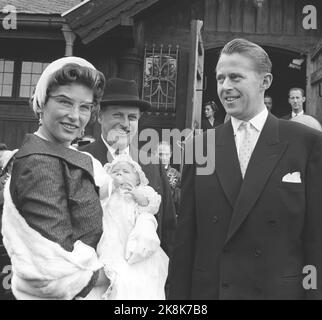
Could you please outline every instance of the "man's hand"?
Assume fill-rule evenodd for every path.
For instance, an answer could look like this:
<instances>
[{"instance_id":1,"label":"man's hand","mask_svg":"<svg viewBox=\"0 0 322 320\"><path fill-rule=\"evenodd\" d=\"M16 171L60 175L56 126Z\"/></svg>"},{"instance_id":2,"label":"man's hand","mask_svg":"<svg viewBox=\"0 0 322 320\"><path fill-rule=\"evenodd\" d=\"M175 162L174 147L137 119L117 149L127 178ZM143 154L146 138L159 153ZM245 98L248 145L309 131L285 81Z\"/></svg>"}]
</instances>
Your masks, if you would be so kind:
<instances>
[{"instance_id":1,"label":"man's hand","mask_svg":"<svg viewBox=\"0 0 322 320\"><path fill-rule=\"evenodd\" d=\"M155 217L152 215L147 213L143 213L138 216L135 227L130 234L128 240L125 253L125 258L129 264L133 264L137 262L141 261L149 257L159 248L160 244L160 240L156 232L157 224Z\"/></svg>"}]
</instances>

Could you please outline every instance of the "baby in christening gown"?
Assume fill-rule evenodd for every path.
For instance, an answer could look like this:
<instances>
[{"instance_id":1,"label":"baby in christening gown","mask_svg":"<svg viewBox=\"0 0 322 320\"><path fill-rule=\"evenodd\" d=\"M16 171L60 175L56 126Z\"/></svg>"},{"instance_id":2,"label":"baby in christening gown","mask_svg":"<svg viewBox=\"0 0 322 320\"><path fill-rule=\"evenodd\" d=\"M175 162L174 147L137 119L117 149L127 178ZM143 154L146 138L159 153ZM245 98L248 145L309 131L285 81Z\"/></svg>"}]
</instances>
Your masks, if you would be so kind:
<instances>
[{"instance_id":1,"label":"baby in christening gown","mask_svg":"<svg viewBox=\"0 0 322 320\"><path fill-rule=\"evenodd\" d=\"M103 235L98 245L97 250L100 259L105 265L104 269L107 276L111 281L109 288L101 288L102 298L110 300L161 300L165 299L165 295L164 288L168 271L168 263L169 259L160 246L142 261L131 261L131 257L126 256L126 252L130 252L136 245L136 238L132 237L134 225L137 232L143 233L146 232L144 224L140 225L140 221L136 219L141 215L151 215L151 219L157 213L161 202L161 197L148 185L148 181L140 166L128 156L123 155L118 157L110 164L104 166L113 179L110 188L111 192L109 197L102 201L103 213Z\"/></svg>"}]
</instances>

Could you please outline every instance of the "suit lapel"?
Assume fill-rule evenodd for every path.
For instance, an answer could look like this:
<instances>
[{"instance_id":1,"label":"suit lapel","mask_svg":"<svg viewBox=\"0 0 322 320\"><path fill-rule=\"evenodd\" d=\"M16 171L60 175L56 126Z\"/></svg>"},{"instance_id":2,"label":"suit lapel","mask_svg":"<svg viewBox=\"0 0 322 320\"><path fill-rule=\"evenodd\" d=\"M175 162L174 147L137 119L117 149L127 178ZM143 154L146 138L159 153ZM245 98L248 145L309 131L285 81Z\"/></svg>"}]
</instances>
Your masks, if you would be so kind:
<instances>
[{"instance_id":1,"label":"suit lapel","mask_svg":"<svg viewBox=\"0 0 322 320\"><path fill-rule=\"evenodd\" d=\"M244 221L256 202L260 196L271 174L287 147L288 143L279 141L279 136L278 119L269 114L267 119L252 155L237 199L235 205L227 237L226 242L230 239Z\"/></svg>"},{"instance_id":2,"label":"suit lapel","mask_svg":"<svg viewBox=\"0 0 322 320\"><path fill-rule=\"evenodd\" d=\"M129 147L129 152L132 159L141 165L141 162L139 160L139 152L138 148L135 147L130 144Z\"/></svg>"},{"instance_id":3,"label":"suit lapel","mask_svg":"<svg viewBox=\"0 0 322 320\"><path fill-rule=\"evenodd\" d=\"M112 155L109 153L108 149L100 136L95 147L95 152L94 157L98 159L102 164L103 165L110 162L109 160L113 159Z\"/></svg>"},{"instance_id":4,"label":"suit lapel","mask_svg":"<svg viewBox=\"0 0 322 320\"><path fill-rule=\"evenodd\" d=\"M236 199L240 190L240 186L242 182L242 178L239 164L238 157L233 134L233 129L230 121L218 129L216 129L216 155L215 153L216 173L221 185L228 200L232 207L234 207Z\"/></svg>"}]
</instances>

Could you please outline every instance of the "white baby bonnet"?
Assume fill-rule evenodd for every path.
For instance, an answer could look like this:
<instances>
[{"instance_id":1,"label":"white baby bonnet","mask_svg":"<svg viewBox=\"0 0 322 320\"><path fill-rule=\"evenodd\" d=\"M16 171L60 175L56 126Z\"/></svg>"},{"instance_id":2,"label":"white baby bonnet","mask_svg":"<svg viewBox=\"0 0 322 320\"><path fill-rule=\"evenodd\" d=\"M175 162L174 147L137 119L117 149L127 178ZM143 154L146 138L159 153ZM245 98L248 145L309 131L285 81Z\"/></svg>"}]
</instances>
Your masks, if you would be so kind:
<instances>
[{"instance_id":1,"label":"white baby bonnet","mask_svg":"<svg viewBox=\"0 0 322 320\"><path fill-rule=\"evenodd\" d=\"M140 186L147 186L149 183L148 179L147 179L145 174L142 169L140 165L132 159L129 155L125 154L121 154L116 157L115 158L111 163L108 163L104 165L104 168L108 174L110 174L114 166L115 165L120 162L127 162L131 164L134 168L134 169L139 176L140 182Z\"/></svg>"}]
</instances>

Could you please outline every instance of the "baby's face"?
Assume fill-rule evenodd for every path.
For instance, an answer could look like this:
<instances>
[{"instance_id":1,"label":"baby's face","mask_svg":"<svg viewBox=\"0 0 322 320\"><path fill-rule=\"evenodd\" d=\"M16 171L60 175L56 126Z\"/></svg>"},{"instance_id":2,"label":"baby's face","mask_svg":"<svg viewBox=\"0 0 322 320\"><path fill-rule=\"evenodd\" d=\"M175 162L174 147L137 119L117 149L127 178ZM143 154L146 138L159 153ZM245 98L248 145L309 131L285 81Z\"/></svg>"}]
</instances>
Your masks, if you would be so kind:
<instances>
[{"instance_id":1,"label":"baby's face","mask_svg":"<svg viewBox=\"0 0 322 320\"><path fill-rule=\"evenodd\" d=\"M137 173L134 169L132 165L130 163L123 161L121 161L116 164L113 167L111 172L111 176L112 176L117 187L125 183L128 183L132 185L132 187L137 186L139 183L139 177Z\"/></svg>"}]
</instances>

